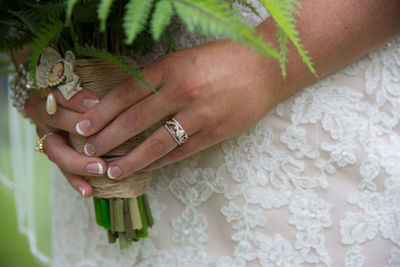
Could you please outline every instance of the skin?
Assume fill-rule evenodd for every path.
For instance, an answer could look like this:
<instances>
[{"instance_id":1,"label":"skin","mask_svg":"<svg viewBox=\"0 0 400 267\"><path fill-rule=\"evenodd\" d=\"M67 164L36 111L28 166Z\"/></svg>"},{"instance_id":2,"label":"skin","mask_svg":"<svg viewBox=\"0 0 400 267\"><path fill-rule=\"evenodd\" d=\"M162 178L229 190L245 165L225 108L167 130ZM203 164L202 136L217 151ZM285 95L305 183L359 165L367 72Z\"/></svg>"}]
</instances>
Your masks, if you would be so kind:
<instances>
[{"instance_id":1,"label":"skin","mask_svg":"<svg viewBox=\"0 0 400 267\"><path fill-rule=\"evenodd\" d=\"M87 198L93 193L91 186L81 177L89 174L85 166L90 163L99 163L117 179L122 179L127 175L143 169L148 170L156 169L181 160L203 149L237 135L255 125L273 106L298 90L356 60L400 32L400 2L393 0L338 0L334 1L303 1L297 26L303 44L313 61L318 77L312 74L307 68L293 46L289 46L289 55L288 76L284 80L278 63L246 48L226 40L211 42L204 45L179 51L162 57L145 68L143 74L153 87L160 91L158 96L132 78L129 78L111 90L100 102L89 109L82 106L83 98L96 98L85 90L68 101L63 101L58 93L56 97L60 106L55 115L46 115L43 100L32 94L26 105L27 114L37 123L38 136L42 136L47 132L61 129L60 134L48 136L45 141L45 150L49 158L58 165L73 187L79 191L84 188ZM172 114L190 136L186 144L178 146L163 126L156 130L151 136L125 156L111 163L107 166L99 156ZM89 137L88 141L89 147L95 148L90 157L79 154L71 149L63 135L64 131L76 133L76 124L83 121L90 121L90 128L80 124L80 130L87 130L82 134ZM273 19L267 19L256 28L266 40L276 43L276 28Z\"/></svg>"}]
</instances>

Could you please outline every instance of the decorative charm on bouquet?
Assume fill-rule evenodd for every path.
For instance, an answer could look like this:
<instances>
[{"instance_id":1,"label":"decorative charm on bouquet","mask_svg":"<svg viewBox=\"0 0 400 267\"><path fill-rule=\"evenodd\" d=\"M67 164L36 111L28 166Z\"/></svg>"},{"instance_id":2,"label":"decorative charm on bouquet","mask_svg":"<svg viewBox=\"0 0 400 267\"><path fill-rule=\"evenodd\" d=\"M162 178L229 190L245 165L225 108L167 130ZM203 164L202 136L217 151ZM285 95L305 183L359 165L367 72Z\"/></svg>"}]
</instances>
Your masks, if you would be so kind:
<instances>
[{"instance_id":1,"label":"decorative charm on bouquet","mask_svg":"<svg viewBox=\"0 0 400 267\"><path fill-rule=\"evenodd\" d=\"M36 72L36 77L37 85L41 88L49 88L50 92L47 97L46 104L46 111L50 114L54 114L57 109L56 99L51 90L58 88L66 100L68 100L82 89L80 85L80 79L74 70L75 64L75 56L71 51L67 51L64 59L58 52L58 51L51 47L46 47L43 51L40 58L40 63L37 67Z\"/></svg>"}]
</instances>

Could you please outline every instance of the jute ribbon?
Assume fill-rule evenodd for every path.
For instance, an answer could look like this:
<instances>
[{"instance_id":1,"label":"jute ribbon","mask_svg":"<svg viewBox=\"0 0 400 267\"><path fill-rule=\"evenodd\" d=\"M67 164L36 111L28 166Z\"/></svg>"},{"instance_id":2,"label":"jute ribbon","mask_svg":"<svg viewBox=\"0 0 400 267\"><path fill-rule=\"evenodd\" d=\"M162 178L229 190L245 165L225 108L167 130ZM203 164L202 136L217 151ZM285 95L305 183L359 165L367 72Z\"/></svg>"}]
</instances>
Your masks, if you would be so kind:
<instances>
[{"instance_id":1,"label":"jute ribbon","mask_svg":"<svg viewBox=\"0 0 400 267\"><path fill-rule=\"evenodd\" d=\"M112 88L126 78L131 75L127 72L112 64L96 59L83 59L76 61L76 71L81 80L81 86L101 98ZM104 198L135 198L143 194L151 178L151 172L138 172L127 177L121 180L111 180L105 175L102 177L85 177L94 189L94 196ZM130 139L121 145L108 152L103 158L107 164L117 158L125 155L144 140L144 134L140 134ZM87 138L79 135L69 134L71 144L78 152L83 153L83 148Z\"/></svg>"}]
</instances>

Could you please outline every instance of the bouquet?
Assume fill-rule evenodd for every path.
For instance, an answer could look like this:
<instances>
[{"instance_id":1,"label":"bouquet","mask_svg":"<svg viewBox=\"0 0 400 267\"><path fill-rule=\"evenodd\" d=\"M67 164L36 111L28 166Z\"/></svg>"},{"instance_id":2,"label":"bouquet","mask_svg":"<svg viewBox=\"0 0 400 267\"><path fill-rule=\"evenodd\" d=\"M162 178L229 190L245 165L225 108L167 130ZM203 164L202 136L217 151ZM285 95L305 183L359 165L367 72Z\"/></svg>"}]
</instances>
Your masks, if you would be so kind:
<instances>
[{"instance_id":1,"label":"bouquet","mask_svg":"<svg viewBox=\"0 0 400 267\"><path fill-rule=\"evenodd\" d=\"M281 66L282 76L286 75L286 61L288 39L292 42L309 68L314 73L311 61L300 42L299 35L295 28L297 9L300 5L296 0L259 0L276 22L279 47L275 48L272 44L265 42L260 35L241 20L234 7L235 3L244 6L259 16L256 8L248 1L242 0L49 0L7 0L0 5L0 52L8 54L15 68L11 71L15 74L10 93L15 107L22 111L28 89L36 90L43 98L48 91L46 109L49 114L56 113L57 105L51 90L60 90L64 97L68 100L83 87L94 90L101 84L108 89L131 74L156 93L132 61L151 50L153 46L161 42L168 44L165 53L174 51L174 45L171 38L174 31L170 21L180 20L190 33L227 38L246 45L266 56L278 60ZM147 236L147 229L154 224L149 203L144 192L152 173L139 173L121 181L86 177L94 188L94 208L97 223L106 229L111 244L118 239L121 250L128 247L131 243ZM104 156L105 161L109 162L129 151L141 141L140 136L123 145L123 149L117 148ZM70 135L71 143L76 150L82 152L83 136ZM23 64L18 66L16 58L22 57L29 59ZM93 92L100 97L106 94L106 90ZM111 81L103 77L119 77ZM0 67L5 65L1 60Z\"/></svg>"}]
</instances>

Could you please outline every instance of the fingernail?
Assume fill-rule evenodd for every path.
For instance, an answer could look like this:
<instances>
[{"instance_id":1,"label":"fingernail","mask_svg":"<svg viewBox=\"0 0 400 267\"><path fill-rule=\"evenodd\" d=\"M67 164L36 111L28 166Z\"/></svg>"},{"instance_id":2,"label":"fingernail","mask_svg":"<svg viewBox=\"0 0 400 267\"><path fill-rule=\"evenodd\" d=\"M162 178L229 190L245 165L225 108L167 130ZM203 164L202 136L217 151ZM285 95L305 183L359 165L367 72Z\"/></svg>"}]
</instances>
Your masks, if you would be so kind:
<instances>
[{"instance_id":1,"label":"fingernail","mask_svg":"<svg viewBox=\"0 0 400 267\"><path fill-rule=\"evenodd\" d=\"M87 119L86 119L82 121L80 121L80 122L76 124L76 132L81 135L83 135L88 132L91 126L91 122Z\"/></svg>"},{"instance_id":2,"label":"fingernail","mask_svg":"<svg viewBox=\"0 0 400 267\"><path fill-rule=\"evenodd\" d=\"M98 103L99 103L99 100L92 98L84 98L83 101L83 106L87 108L88 109L89 109Z\"/></svg>"},{"instance_id":3,"label":"fingernail","mask_svg":"<svg viewBox=\"0 0 400 267\"><path fill-rule=\"evenodd\" d=\"M86 168L89 173L99 174L103 174L103 167L100 163L96 162L98 163L92 163L88 164Z\"/></svg>"},{"instance_id":4,"label":"fingernail","mask_svg":"<svg viewBox=\"0 0 400 267\"><path fill-rule=\"evenodd\" d=\"M119 167L115 166L111 167L109 167L107 171L107 174L110 179L114 179L120 176L123 172Z\"/></svg>"},{"instance_id":5,"label":"fingernail","mask_svg":"<svg viewBox=\"0 0 400 267\"><path fill-rule=\"evenodd\" d=\"M96 150L93 144L89 143L88 143L84 145L84 152L87 156L91 156L95 154L96 152Z\"/></svg>"},{"instance_id":6,"label":"fingernail","mask_svg":"<svg viewBox=\"0 0 400 267\"><path fill-rule=\"evenodd\" d=\"M78 189L80 193L83 197L86 197L86 193L84 188L80 186L79 185Z\"/></svg>"}]
</instances>

